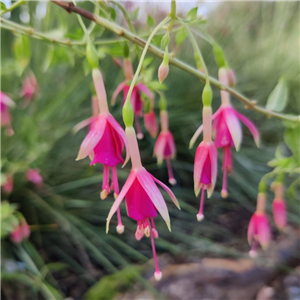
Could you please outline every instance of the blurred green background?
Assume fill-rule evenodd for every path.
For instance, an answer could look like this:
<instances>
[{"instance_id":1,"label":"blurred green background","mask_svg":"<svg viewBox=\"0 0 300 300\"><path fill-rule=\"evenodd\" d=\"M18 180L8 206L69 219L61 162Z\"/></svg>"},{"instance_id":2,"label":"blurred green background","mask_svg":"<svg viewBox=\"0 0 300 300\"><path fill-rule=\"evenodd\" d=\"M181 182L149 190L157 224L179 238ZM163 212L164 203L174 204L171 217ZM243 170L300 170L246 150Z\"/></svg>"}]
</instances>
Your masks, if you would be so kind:
<instances>
[{"instance_id":1,"label":"blurred green background","mask_svg":"<svg viewBox=\"0 0 300 300\"><path fill-rule=\"evenodd\" d=\"M2 173L14 172L14 190L8 195L3 193L1 198L15 204L31 227L31 239L15 246L8 237L2 239L2 296L6 299L58 299L69 296L75 299L82 299L87 290L105 275L117 272L133 264L142 264L152 257L150 239L135 240L134 235L136 224L126 216L124 203L121 207L126 232L119 236L115 231L116 219L113 219L109 234L104 233L106 218L113 201L112 194L103 202L99 197L102 179L102 166L89 167L89 160L75 161L79 147L86 133L86 128L74 136L71 131L74 125L92 115L90 106L92 79L84 57L84 47L65 47L30 37L30 61L25 68L20 67L21 63L14 53L14 46L18 35L1 27L1 90L9 95L17 104L11 112L15 135L11 137L2 133ZM189 257L240 257L250 250L246 240L247 225L255 208L258 182L264 174L272 170L267 164L274 156L278 145L283 146L285 155L290 156L290 150L283 145L283 122L246 109L237 100L231 99L234 106L257 125L261 133L261 148L257 150L249 130L243 127L243 142L240 152L233 155L234 172L229 178L229 198L224 200L220 194L223 173L219 167L218 181L213 197L205 202L205 219L201 224L196 221L199 203L193 192L193 162L196 146L192 150L188 150L189 140L201 122L201 96L203 84L191 75L171 66L169 75L165 82L171 128L177 147L177 158L173 163L175 175L178 183L172 190L179 199L182 210L178 211L172 203L167 200L172 224L172 233L168 231L162 219L158 217L156 222L160 235L155 245L159 254L166 253L183 260ZM200 11L206 11L207 23L194 26L195 30L208 32L223 48L231 68L235 71L237 79L237 90L264 106L269 95L283 74L286 78L289 98L285 113L299 114L299 2L227 2L218 4L208 3L200 4ZM82 39L83 33L74 14L67 15L65 11L51 3L44 3L45 16L40 17L42 9L39 2L31 1L11 12L10 20L22 24L20 17L29 14L29 23L24 25L45 32L56 38ZM123 42L97 46L109 100L116 86L124 79L123 71L111 60L122 52ZM152 155L155 141L147 133L139 144L144 167L159 179L167 184L167 173L165 165L158 167ZM39 94L28 107L23 108L24 99L19 94L23 78L31 69L35 75L40 88ZM211 45L197 36L209 73L216 78L217 70ZM299 222L299 194L292 194L287 200L289 223L297 226ZM24 179L24 173L29 168L39 168L46 184L38 189ZM192 47L187 38L176 51L176 56L194 66ZM117 38L97 25L91 36L98 41ZM154 57L147 69L155 81L160 60ZM147 34L149 26L139 19L133 23L139 35ZM130 164L118 171L121 186L127 178L130 168ZM123 127L119 98L117 107L111 108L111 112ZM214 88L213 111L220 105L220 92ZM118 23L126 24L118 8L114 5ZM107 6L101 9L113 20L116 16ZM136 47L130 45L135 68L137 66ZM128 272L128 283L136 280L134 275L138 269ZM92 12L95 6L90 2L79 4ZM269 193L268 211L271 212L272 194ZM175 51L176 45L172 37L170 49ZM270 218L274 234L278 234L272 222ZM128 10L132 12L136 8L129 6ZM221 152L219 152L219 166L221 165ZM286 185L293 180L288 177ZM155 110L158 114L158 100Z\"/></svg>"}]
</instances>

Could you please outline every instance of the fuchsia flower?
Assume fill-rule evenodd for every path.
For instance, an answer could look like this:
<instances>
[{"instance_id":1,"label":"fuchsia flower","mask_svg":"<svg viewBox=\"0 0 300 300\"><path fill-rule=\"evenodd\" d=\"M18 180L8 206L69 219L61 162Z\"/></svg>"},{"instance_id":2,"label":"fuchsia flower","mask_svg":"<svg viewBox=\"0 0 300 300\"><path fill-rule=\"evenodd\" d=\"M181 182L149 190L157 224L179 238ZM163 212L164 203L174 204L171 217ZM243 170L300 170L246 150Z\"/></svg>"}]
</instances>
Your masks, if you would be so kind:
<instances>
[{"instance_id":1,"label":"fuchsia flower","mask_svg":"<svg viewBox=\"0 0 300 300\"><path fill-rule=\"evenodd\" d=\"M158 132L158 125L156 119L155 113L153 109L149 111L151 112L145 113L144 114L144 124L146 129L150 134L154 139L157 136Z\"/></svg>"},{"instance_id":2,"label":"fuchsia flower","mask_svg":"<svg viewBox=\"0 0 300 300\"><path fill-rule=\"evenodd\" d=\"M32 101L34 96L37 92L39 87L38 86L37 80L34 74L31 72L30 74L25 77L22 83L21 97L22 95L26 100L31 101Z\"/></svg>"},{"instance_id":3,"label":"fuchsia flower","mask_svg":"<svg viewBox=\"0 0 300 300\"><path fill-rule=\"evenodd\" d=\"M23 238L22 234L22 230L20 225L18 225L20 224L16 225L10 235L11 241L16 244L20 244L21 243Z\"/></svg>"},{"instance_id":4,"label":"fuchsia flower","mask_svg":"<svg viewBox=\"0 0 300 300\"><path fill-rule=\"evenodd\" d=\"M155 227L153 218L157 216L157 211L159 212L170 230L170 220L167 207L163 197L156 184L156 183L163 187L180 210L178 202L175 196L169 188L146 171L146 169L142 166L138 146L134 128L130 127L125 130L129 148L132 164L132 169L127 180L115 201L109 213L107 220L107 232L108 232L110 220L119 207L125 196L126 207L129 217L137 221L137 229L135 235L136 239L139 240L145 235L151 238L151 242L156 270L154 275L157 280L160 280L162 275L159 269L154 242L154 238L158 238L158 233Z\"/></svg>"},{"instance_id":5,"label":"fuchsia flower","mask_svg":"<svg viewBox=\"0 0 300 300\"><path fill-rule=\"evenodd\" d=\"M14 131L11 126L11 117L9 112L10 108L14 107L15 105L14 101L1 91L0 94L1 115L1 127L4 126L6 127L5 133L10 136L14 134Z\"/></svg>"},{"instance_id":6,"label":"fuchsia flower","mask_svg":"<svg viewBox=\"0 0 300 300\"><path fill-rule=\"evenodd\" d=\"M283 184L278 182L274 182L272 187L275 192L275 198L272 205L273 211L273 215L275 223L278 229L281 230L285 227L287 223L286 206L284 199L284 188Z\"/></svg>"},{"instance_id":7,"label":"fuchsia flower","mask_svg":"<svg viewBox=\"0 0 300 300\"><path fill-rule=\"evenodd\" d=\"M26 172L25 176L29 182L30 180L34 185L39 186L43 184L43 178L40 174L40 170L38 169L30 169Z\"/></svg>"},{"instance_id":8,"label":"fuchsia flower","mask_svg":"<svg viewBox=\"0 0 300 300\"><path fill-rule=\"evenodd\" d=\"M215 144L218 148L223 148L223 163L222 167L223 173L223 185L221 194L224 199L228 196L227 185L227 176L232 173L232 168L231 147L235 147L238 152L242 139L242 131L240 121L242 121L249 129L253 136L257 146L259 146L260 137L257 129L253 123L246 117L236 111L230 102L229 92L221 91L221 96L222 104L212 117L213 123L213 133ZM221 83L227 86L228 84L228 76L227 71L224 67L219 70L219 79ZM201 125L195 133L190 142L190 149L203 130L203 125Z\"/></svg>"},{"instance_id":9,"label":"fuchsia flower","mask_svg":"<svg viewBox=\"0 0 300 300\"><path fill-rule=\"evenodd\" d=\"M157 161L160 166L165 158L167 166L168 171L169 181L170 184L175 185L176 181L174 177L171 163L171 159L174 159L176 155L176 149L173 136L171 132L169 130L168 119L168 115L167 111L161 111L160 113L161 125L161 131L155 144L154 149L154 156L157 157Z\"/></svg>"},{"instance_id":10,"label":"fuchsia flower","mask_svg":"<svg viewBox=\"0 0 300 300\"><path fill-rule=\"evenodd\" d=\"M13 175L11 174L6 174L6 179L5 181L1 183L2 189L2 191L8 194L12 192L13 188Z\"/></svg>"},{"instance_id":11,"label":"fuchsia flower","mask_svg":"<svg viewBox=\"0 0 300 300\"><path fill-rule=\"evenodd\" d=\"M217 151L216 147L211 138L211 124L212 114L211 107L203 106L203 122L204 130L203 141L199 145L196 151L194 166L194 188L196 196L198 196L202 188L200 207L197 216L197 220L200 222L204 217L203 211L204 201L204 193L206 189L208 198L212 195L215 186L217 175Z\"/></svg>"},{"instance_id":12,"label":"fuchsia flower","mask_svg":"<svg viewBox=\"0 0 300 300\"><path fill-rule=\"evenodd\" d=\"M23 217L21 221L21 227L20 225L21 229L22 239L28 239L30 235L30 228L27 222Z\"/></svg>"},{"instance_id":13,"label":"fuchsia flower","mask_svg":"<svg viewBox=\"0 0 300 300\"><path fill-rule=\"evenodd\" d=\"M259 243L264 250L268 247L271 238L271 234L267 216L265 215L265 211L266 193L259 193L257 200L257 208L250 221L248 229L248 241L250 245L252 245L251 251L249 253L250 256L254 257L258 256L256 250Z\"/></svg>"},{"instance_id":14,"label":"fuchsia flower","mask_svg":"<svg viewBox=\"0 0 300 300\"><path fill-rule=\"evenodd\" d=\"M135 123L138 134L137 135L138 139L143 139L143 133L142 133L139 121L139 117L142 116L142 101L141 97L140 92L145 94L154 103L154 94L148 89L146 85L142 83L137 83L134 87L132 92L130 101L133 107L134 111L135 119ZM123 101L122 105L124 105L129 91L130 86L130 82L133 78L133 70L131 61L128 59L124 59L124 63L123 65L125 77L125 81L120 84L114 92L112 96L112 102L111 100L112 105L115 105L116 100L119 93L123 90Z\"/></svg>"},{"instance_id":15,"label":"fuchsia flower","mask_svg":"<svg viewBox=\"0 0 300 300\"><path fill-rule=\"evenodd\" d=\"M98 100L100 112L97 116L94 116L82 122L76 126L76 131L84 126L90 125L88 134L82 143L78 154L77 161L90 155L92 165L99 163L103 164L104 167L103 176L102 190L100 195L101 199L105 199L110 192L110 190L114 190L115 196L116 198L119 193L119 188L116 165L120 163L125 165L130 157L127 149L125 163L122 157L122 152L125 146L127 148L127 142L124 130L109 112L107 102L106 94L101 72L97 69L93 69L93 77ZM118 209L118 225L117 229L118 233L122 233L124 231L124 227L121 221L120 212ZM109 174L111 168L112 178L111 187L109 184Z\"/></svg>"}]
</instances>

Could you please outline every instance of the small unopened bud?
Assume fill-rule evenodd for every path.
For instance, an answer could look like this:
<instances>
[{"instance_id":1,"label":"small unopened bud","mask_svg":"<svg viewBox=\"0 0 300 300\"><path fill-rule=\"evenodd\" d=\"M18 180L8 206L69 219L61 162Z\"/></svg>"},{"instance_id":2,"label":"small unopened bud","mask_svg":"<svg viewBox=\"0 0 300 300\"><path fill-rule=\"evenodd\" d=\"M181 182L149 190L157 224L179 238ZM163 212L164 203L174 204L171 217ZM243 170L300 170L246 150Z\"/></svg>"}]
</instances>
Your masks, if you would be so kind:
<instances>
[{"instance_id":1,"label":"small unopened bud","mask_svg":"<svg viewBox=\"0 0 300 300\"><path fill-rule=\"evenodd\" d=\"M116 230L118 234L122 234L123 233L125 228L124 225L118 225L116 228Z\"/></svg>"},{"instance_id":2,"label":"small unopened bud","mask_svg":"<svg viewBox=\"0 0 300 300\"><path fill-rule=\"evenodd\" d=\"M162 63L159 68L158 71L158 77L161 84L164 81L168 75L169 71L169 67L168 63L166 66L164 63Z\"/></svg>"},{"instance_id":3,"label":"small unopened bud","mask_svg":"<svg viewBox=\"0 0 300 300\"><path fill-rule=\"evenodd\" d=\"M229 86L232 87L234 87L236 84L236 80L234 71L232 69L228 69L227 73Z\"/></svg>"},{"instance_id":4,"label":"small unopened bud","mask_svg":"<svg viewBox=\"0 0 300 300\"><path fill-rule=\"evenodd\" d=\"M160 272L156 272L155 271L154 276L156 280L156 281L160 281L162 277L162 273L159 271Z\"/></svg>"},{"instance_id":5,"label":"small unopened bud","mask_svg":"<svg viewBox=\"0 0 300 300\"><path fill-rule=\"evenodd\" d=\"M196 215L197 217L197 221L200 222L204 219L204 215L202 214L198 214Z\"/></svg>"}]
</instances>

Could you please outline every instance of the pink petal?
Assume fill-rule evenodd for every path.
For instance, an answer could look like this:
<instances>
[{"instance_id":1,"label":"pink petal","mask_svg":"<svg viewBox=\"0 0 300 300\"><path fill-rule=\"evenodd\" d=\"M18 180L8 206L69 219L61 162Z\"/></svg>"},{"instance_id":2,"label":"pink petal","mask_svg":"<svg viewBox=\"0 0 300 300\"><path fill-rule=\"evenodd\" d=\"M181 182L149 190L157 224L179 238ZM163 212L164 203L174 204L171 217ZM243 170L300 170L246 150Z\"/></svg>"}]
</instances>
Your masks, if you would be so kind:
<instances>
[{"instance_id":1,"label":"pink petal","mask_svg":"<svg viewBox=\"0 0 300 300\"><path fill-rule=\"evenodd\" d=\"M82 143L76 160L79 160L84 158L87 157L98 143L102 137L105 130L106 124L106 118L104 117L98 117L98 119L95 123L90 130L88 134L85 138Z\"/></svg>"},{"instance_id":2,"label":"pink petal","mask_svg":"<svg viewBox=\"0 0 300 300\"><path fill-rule=\"evenodd\" d=\"M141 83L137 84L136 86L139 90L141 92L148 96L153 102L154 99L154 95L148 88L145 84Z\"/></svg>"},{"instance_id":3,"label":"pink petal","mask_svg":"<svg viewBox=\"0 0 300 300\"><path fill-rule=\"evenodd\" d=\"M84 120L77 124L73 127L72 132L75 134L76 133L83 128L87 126L92 122L94 117L90 117L90 118Z\"/></svg>"},{"instance_id":4,"label":"pink petal","mask_svg":"<svg viewBox=\"0 0 300 300\"><path fill-rule=\"evenodd\" d=\"M287 222L286 209L285 201L280 199L275 199L272 206L273 208L273 215L276 226L280 229L282 229L286 226Z\"/></svg>"},{"instance_id":5,"label":"pink petal","mask_svg":"<svg viewBox=\"0 0 300 300\"><path fill-rule=\"evenodd\" d=\"M124 167L127 163L129 161L130 155L129 151L128 144L125 132L123 128L121 126L114 118L111 114L107 117L107 120L110 124L116 131L122 139L124 143L126 150L126 157L124 163L122 167Z\"/></svg>"},{"instance_id":6,"label":"pink petal","mask_svg":"<svg viewBox=\"0 0 300 300\"><path fill-rule=\"evenodd\" d=\"M166 143L166 139L164 137L163 133L160 133L155 144L154 149L154 156L158 157L157 158L157 161L158 165L161 165L163 161L164 155L164 151Z\"/></svg>"},{"instance_id":7,"label":"pink petal","mask_svg":"<svg viewBox=\"0 0 300 300\"><path fill-rule=\"evenodd\" d=\"M242 132L240 123L235 113L235 110L231 107L227 107L222 111L224 112L223 114L227 125L229 130L236 149L237 151L239 150L242 139Z\"/></svg>"},{"instance_id":8,"label":"pink petal","mask_svg":"<svg viewBox=\"0 0 300 300\"><path fill-rule=\"evenodd\" d=\"M168 194L176 206L179 210L181 209L177 199L175 195L173 193L170 188L160 181L153 176L151 175L153 180L163 188Z\"/></svg>"},{"instance_id":9,"label":"pink petal","mask_svg":"<svg viewBox=\"0 0 300 300\"><path fill-rule=\"evenodd\" d=\"M265 215L261 215L257 217L259 217L258 228L258 240L263 249L265 249L268 247L270 240L271 236L270 229L267 218Z\"/></svg>"},{"instance_id":10,"label":"pink petal","mask_svg":"<svg viewBox=\"0 0 300 300\"><path fill-rule=\"evenodd\" d=\"M109 228L109 224L112 217L117 210L120 205L122 201L126 195L129 189L132 185L136 178L136 174L137 175L135 171L131 170L131 171L120 193L116 199L114 203L111 208L107 218L106 228L106 232L108 232Z\"/></svg>"},{"instance_id":11,"label":"pink petal","mask_svg":"<svg viewBox=\"0 0 300 300\"><path fill-rule=\"evenodd\" d=\"M170 220L168 210L164 199L158 188L155 184L152 178L152 175L147 172L144 168L140 169L139 169L137 173L137 177L140 183L146 192L149 196L151 200L162 217L165 221L169 230L171 231L170 224Z\"/></svg>"},{"instance_id":12,"label":"pink petal","mask_svg":"<svg viewBox=\"0 0 300 300\"><path fill-rule=\"evenodd\" d=\"M2 92L0 92L0 102L10 107L14 107L15 106L15 102L9 97L4 93Z\"/></svg>"},{"instance_id":13,"label":"pink petal","mask_svg":"<svg viewBox=\"0 0 300 300\"><path fill-rule=\"evenodd\" d=\"M167 138L168 145L170 149L171 154L171 158L175 158L176 154L176 148L173 136L171 132L169 132L168 139Z\"/></svg>"},{"instance_id":14,"label":"pink petal","mask_svg":"<svg viewBox=\"0 0 300 300\"><path fill-rule=\"evenodd\" d=\"M209 145L209 153L211 164L211 183L207 190L208 198L210 198L214 190L215 185L217 177L217 151L216 147L214 143L211 143L210 147Z\"/></svg>"},{"instance_id":15,"label":"pink petal","mask_svg":"<svg viewBox=\"0 0 300 300\"><path fill-rule=\"evenodd\" d=\"M201 142L198 147L196 151L194 166L194 188L195 194L197 197L199 193L201 188L200 187L200 181L204 165L207 158L208 152L208 146L205 142Z\"/></svg>"},{"instance_id":16,"label":"pink petal","mask_svg":"<svg viewBox=\"0 0 300 300\"><path fill-rule=\"evenodd\" d=\"M258 148L260 144L260 136L259 132L257 128L252 121L251 122L248 118L241 114L236 111L235 112L236 116L247 126L253 136L254 139L257 146Z\"/></svg>"},{"instance_id":17,"label":"pink petal","mask_svg":"<svg viewBox=\"0 0 300 300\"><path fill-rule=\"evenodd\" d=\"M202 133L203 129L203 123L196 131L190 141L189 146L190 150L194 145L194 144L201 133ZM212 116L212 120L216 119L215 118L219 116L219 115L222 111L222 107L220 107Z\"/></svg>"},{"instance_id":18,"label":"pink petal","mask_svg":"<svg viewBox=\"0 0 300 300\"><path fill-rule=\"evenodd\" d=\"M251 218L248 226L247 239L248 237L248 242L251 246L255 232L255 220L256 216L255 213Z\"/></svg>"},{"instance_id":19,"label":"pink petal","mask_svg":"<svg viewBox=\"0 0 300 300\"><path fill-rule=\"evenodd\" d=\"M123 90L126 85L125 81L124 83L123 81L122 83L118 85L118 86L114 92L112 96L111 104L114 105L115 105L116 99L119 93Z\"/></svg>"}]
</instances>

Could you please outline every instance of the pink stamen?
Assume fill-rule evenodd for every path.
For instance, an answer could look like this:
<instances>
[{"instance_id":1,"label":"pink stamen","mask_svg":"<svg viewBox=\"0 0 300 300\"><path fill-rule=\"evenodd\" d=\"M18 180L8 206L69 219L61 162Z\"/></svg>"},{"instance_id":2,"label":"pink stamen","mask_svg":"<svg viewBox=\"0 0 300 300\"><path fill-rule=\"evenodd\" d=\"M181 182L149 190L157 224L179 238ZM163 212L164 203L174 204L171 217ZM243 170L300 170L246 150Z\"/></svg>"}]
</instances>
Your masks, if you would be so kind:
<instances>
[{"instance_id":1,"label":"pink stamen","mask_svg":"<svg viewBox=\"0 0 300 300\"><path fill-rule=\"evenodd\" d=\"M169 182L171 185L175 185L176 184L176 180L175 180L172 167L171 163L170 158L166 158L167 169L168 171Z\"/></svg>"},{"instance_id":2,"label":"pink stamen","mask_svg":"<svg viewBox=\"0 0 300 300\"><path fill-rule=\"evenodd\" d=\"M160 271L157 258L156 249L155 250L154 236L152 232L153 231L150 231L151 243L153 254L154 261L155 265L155 271L154 275L156 280L159 281L161 279L162 273Z\"/></svg>"},{"instance_id":3,"label":"pink stamen","mask_svg":"<svg viewBox=\"0 0 300 300\"><path fill-rule=\"evenodd\" d=\"M112 176L112 182L111 187L114 191L115 199L119 194L119 186L118 182L117 171L116 166L112 167L111 166ZM118 220L117 231L120 235L121 234L124 232L124 226L122 223L120 209L120 207L118 207L117 212L117 218Z\"/></svg>"},{"instance_id":4,"label":"pink stamen","mask_svg":"<svg viewBox=\"0 0 300 300\"><path fill-rule=\"evenodd\" d=\"M249 252L249 256L253 258L256 258L258 254L257 253L257 249L258 243L256 239L254 239L251 249Z\"/></svg>"},{"instance_id":5,"label":"pink stamen","mask_svg":"<svg viewBox=\"0 0 300 300\"><path fill-rule=\"evenodd\" d=\"M158 238L159 236L158 231L156 230L153 218L151 218L152 229L151 230L154 237L154 238Z\"/></svg>"},{"instance_id":6,"label":"pink stamen","mask_svg":"<svg viewBox=\"0 0 300 300\"><path fill-rule=\"evenodd\" d=\"M144 136L142 132L140 124L138 115L135 114L134 116L135 120L135 122L137 133L137 138L139 139L143 139L143 135Z\"/></svg>"},{"instance_id":7,"label":"pink stamen","mask_svg":"<svg viewBox=\"0 0 300 300\"><path fill-rule=\"evenodd\" d=\"M228 173L227 164L228 164L227 159L227 153L228 147L224 147L223 150L223 182L221 194L222 198L226 198L228 197L227 182ZM229 150L230 152L230 149Z\"/></svg>"},{"instance_id":8,"label":"pink stamen","mask_svg":"<svg viewBox=\"0 0 300 300\"><path fill-rule=\"evenodd\" d=\"M102 190L100 194L100 196L102 200L106 199L109 192L110 192L109 181L109 166L104 165L103 171L103 175Z\"/></svg>"},{"instance_id":9,"label":"pink stamen","mask_svg":"<svg viewBox=\"0 0 300 300\"><path fill-rule=\"evenodd\" d=\"M203 186L202 189L201 194L201 198L199 212L197 215L197 219L199 222L203 220L204 218L203 212L204 202L204 198L205 190Z\"/></svg>"}]
</instances>

